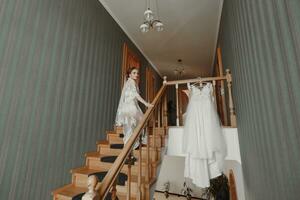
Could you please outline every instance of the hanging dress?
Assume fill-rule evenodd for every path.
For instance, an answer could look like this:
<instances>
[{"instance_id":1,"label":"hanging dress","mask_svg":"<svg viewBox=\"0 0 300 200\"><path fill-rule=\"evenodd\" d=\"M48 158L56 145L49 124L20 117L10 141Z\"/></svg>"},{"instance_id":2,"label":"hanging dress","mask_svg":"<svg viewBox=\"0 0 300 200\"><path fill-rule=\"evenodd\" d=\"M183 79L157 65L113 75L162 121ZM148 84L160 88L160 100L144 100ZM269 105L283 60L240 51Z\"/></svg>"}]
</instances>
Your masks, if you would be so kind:
<instances>
[{"instance_id":1,"label":"hanging dress","mask_svg":"<svg viewBox=\"0 0 300 200\"><path fill-rule=\"evenodd\" d=\"M141 120L143 116L143 113L141 109L138 104L137 96L139 96L139 90L134 80L130 78L128 78L123 87L118 107L115 121L115 125L118 126L122 126L123 128L123 132L124 136L123 138L124 144L126 144L132 134L134 130ZM147 143L146 139L144 135L144 132L142 132L143 139L143 143ZM134 148L138 147L139 143L138 141L134 144Z\"/></svg>"},{"instance_id":2,"label":"hanging dress","mask_svg":"<svg viewBox=\"0 0 300 200\"><path fill-rule=\"evenodd\" d=\"M186 154L185 163L184 177L192 179L192 182L197 186L202 188L209 187L209 180L218 176L222 173L224 165L224 159L226 155L226 148L224 139L221 130L221 126L213 98L213 88L211 83L207 83L202 89L194 86L190 87L190 98L186 114L186 118L184 127L183 148L183 152Z\"/></svg>"}]
</instances>

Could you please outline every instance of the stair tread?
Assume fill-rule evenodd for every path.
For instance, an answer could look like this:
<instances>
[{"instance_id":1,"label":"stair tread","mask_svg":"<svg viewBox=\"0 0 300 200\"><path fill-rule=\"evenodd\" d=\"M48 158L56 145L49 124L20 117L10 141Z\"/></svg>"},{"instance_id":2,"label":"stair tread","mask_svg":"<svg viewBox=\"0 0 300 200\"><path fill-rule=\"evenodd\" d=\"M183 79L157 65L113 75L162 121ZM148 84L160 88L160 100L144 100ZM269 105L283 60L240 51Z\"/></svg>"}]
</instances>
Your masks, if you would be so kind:
<instances>
[{"instance_id":1,"label":"stair tread","mask_svg":"<svg viewBox=\"0 0 300 200\"><path fill-rule=\"evenodd\" d=\"M110 163L112 164L114 162L108 162L102 161L102 158L107 157L114 157L115 159L119 156L114 155L110 155L102 154L99 152L88 152L87 154L86 152L86 157L99 159L99 162Z\"/></svg>"},{"instance_id":2,"label":"stair tread","mask_svg":"<svg viewBox=\"0 0 300 200\"><path fill-rule=\"evenodd\" d=\"M88 168L80 170L79 170L73 173L79 174L88 175L96 173L106 172L108 171L103 170L99 170ZM120 172L123 174L125 173Z\"/></svg>"},{"instance_id":3,"label":"stair tread","mask_svg":"<svg viewBox=\"0 0 300 200\"><path fill-rule=\"evenodd\" d=\"M85 154L87 158L88 157L100 158L101 156L100 152L96 151L94 152L89 152ZM103 154L103 156L104 156L104 155Z\"/></svg>"},{"instance_id":4,"label":"stair tread","mask_svg":"<svg viewBox=\"0 0 300 200\"><path fill-rule=\"evenodd\" d=\"M115 148L111 148L111 145L122 145L120 144L111 144L107 142L108 143L96 143L102 147L107 147L111 149L118 150L123 150L121 149ZM154 147L150 146L149 149L154 150L156 148L158 150L159 150L163 147ZM142 150L146 150L147 148L146 144L145 146L144 144L142 147ZM139 149L134 150L136 151Z\"/></svg>"},{"instance_id":5,"label":"stair tread","mask_svg":"<svg viewBox=\"0 0 300 200\"><path fill-rule=\"evenodd\" d=\"M122 133L113 133L109 132L111 133L107 133L107 135L112 136L120 137L120 138L125 135Z\"/></svg>"},{"instance_id":6,"label":"stair tread","mask_svg":"<svg viewBox=\"0 0 300 200\"><path fill-rule=\"evenodd\" d=\"M115 155L111 156L102 156L100 159L101 162L110 163L114 163L118 156L113 156ZM137 160L137 158L134 157L133 160L133 165ZM125 163L126 164L127 164L130 162L126 160Z\"/></svg>"},{"instance_id":7,"label":"stair tread","mask_svg":"<svg viewBox=\"0 0 300 200\"><path fill-rule=\"evenodd\" d=\"M70 184L70 185L66 187L62 190L58 192L57 193L57 194L68 197L74 197L78 195L79 194L84 193L88 190L86 189L88 188L78 187L72 184Z\"/></svg>"},{"instance_id":8,"label":"stair tread","mask_svg":"<svg viewBox=\"0 0 300 200\"><path fill-rule=\"evenodd\" d=\"M111 167L114 163L110 162L106 162L101 160L101 158L106 157L108 156L106 155L102 155L98 154L101 155L97 157L93 157L92 158L96 158L99 159L99 163L100 163L102 167L100 167L104 170L106 170L107 167ZM153 165L157 165L161 163L161 160L153 161L152 162L151 159L149 164ZM137 159L132 166L133 167L138 167L139 163L138 161L138 157L135 159ZM142 166L146 166L147 165L147 161L144 157L142 160ZM81 168L77 169L79 170L74 171L74 173L77 173L77 171L81 171ZM129 164L125 162L124 166ZM72 169L71 172L73 172ZM90 157L91 158L90 156L87 157Z\"/></svg>"},{"instance_id":9,"label":"stair tread","mask_svg":"<svg viewBox=\"0 0 300 200\"><path fill-rule=\"evenodd\" d=\"M97 176L99 181L101 182L106 175L108 171L109 170L98 170L89 168L85 168L85 169L78 170L75 172L73 173L77 174L86 175L86 176L95 175ZM119 176L117 183L119 185L125 185L125 183L127 179L127 175L125 173L121 172L120 171Z\"/></svg>"},{"instance_id":10,"label":"stair tread","mask_svg":"<svg viewBox=\"0 0 300 200\"><path fill-rule=\"evenodd\" d=\"M62 196L71 198L75 200L79 199L83 196L86 191L87 193L87 188L84 188L76 186L72 184L72 185L68 186L70 187L65 187L64 189L57 193L57 194ZM109 193L105 199L111 199L111 193ZM121 192L116 192L119 193Z\"/></svg>"},{"instance_id":11,"label":"stair tread","mask_svg":"<svg viewBox=\"0 0 300 200\"><path fill-rule=\"evenodd\" d=\"M99 144L102 145L109 145L109 141L105 140L99 140L101 141L97 141L98 146Z\"/></svg>"},{"instance_id":12,"label":"stair tread","mask_svg":"<svg viewBox=\"0 0 300 200\"><path fill-rule=\"evenodd\" d=\"M95 173L100 172L99 170L87 168L82 169L78 170L75 172L74 173L87 175Z\"/></svg>"},{"instance_id":13,"label":"stair tread","mask_svg":"<svg viewBox=\"0 0 300 200\"><path fill-rule=\"evenodd\" d=\"M107 162L102 160L101 158L113 157L113 160L115 157L115 159L119 156L110 155L106 155L100 154L98 151L96 155L96 153L92 153L89 155L90 154L85 155L89 158L96 158L98 160L99 158L99 163L104 163L107 165L105 166L110 165L112 166L114 162ZM74 173L75 173L82 170L88 169L88 167L84 168L76 168L74 169ZM133 166L137 166L138 161L135 161L133 165ZM144 165L146 161L143 158L143 162L142 164ZM124 165L127 165L128 164L126 161ZM73 172L73 170L70 171Z\"/></svg>"},{"instance_id":14,"label":"stair tread","mask_svg":"<svg viewBox=\"0 0 300 200\"><path fill-rule=\"evenodd\" d=\"M96 151L92 152L85 153L87 154L85 155L89 157L93 157L97 158L101 157L101 156L100 152Z\"/></svg>"},{"instance_id":15,"label":"stair tread","mask_svg":"<svg viewBox=\"0 0 300 200\"><path fill-rule=\"evenodd\" d=\"M101 154L100 152L94 151L96 152L90 152L86 153L86 157L95 158L99 159L100 162L101 160L101 158L106 157L119 157L117 155L113 155Z\"/></svg>"}]
</instances>

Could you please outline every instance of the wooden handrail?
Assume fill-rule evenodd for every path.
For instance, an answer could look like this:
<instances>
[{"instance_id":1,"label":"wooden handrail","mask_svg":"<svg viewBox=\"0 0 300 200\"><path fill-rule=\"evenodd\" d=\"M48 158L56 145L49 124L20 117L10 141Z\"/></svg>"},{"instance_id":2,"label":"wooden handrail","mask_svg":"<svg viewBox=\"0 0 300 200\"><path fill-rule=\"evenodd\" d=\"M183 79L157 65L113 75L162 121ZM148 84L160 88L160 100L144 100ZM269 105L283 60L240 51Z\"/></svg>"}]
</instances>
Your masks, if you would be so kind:
<instances>
[{"instance_id":1,"label":"wooden handrail","mask_svg":"<svg viewBox=\"0 0 300 200\"><path fill-rule=\"evenodd\" d=\"M150 108L148 108L143 117L141 121L135 129L132 134L128 141L110 169L104 178L102 182L97 184L96 189L97 190L98 190L100 195L100 199L104 199L114 182L122 168L124 164L126 159L130 153L143 128L148 120L151 114L156 107L160 98L161 98L166 88L166 84L163 84L158 93L154 99L152 103L154 106Z\"/></svg>"},{"instance_id":2,"label":"wooden handrail","mask_svg":"<svg viewBox=\"0 0 300 200\"><path fill-rule=\"evenodd\" d=\"M228 78L225 76L222 76L218 77L209 77L203 78L189 79L183 80L171 81L167 81L167 83L165 84L169 85L184 84L193 82L206 81L211 81L216 80L214 81L221 80L225 80Z\"/></svg>"}]
</instances>

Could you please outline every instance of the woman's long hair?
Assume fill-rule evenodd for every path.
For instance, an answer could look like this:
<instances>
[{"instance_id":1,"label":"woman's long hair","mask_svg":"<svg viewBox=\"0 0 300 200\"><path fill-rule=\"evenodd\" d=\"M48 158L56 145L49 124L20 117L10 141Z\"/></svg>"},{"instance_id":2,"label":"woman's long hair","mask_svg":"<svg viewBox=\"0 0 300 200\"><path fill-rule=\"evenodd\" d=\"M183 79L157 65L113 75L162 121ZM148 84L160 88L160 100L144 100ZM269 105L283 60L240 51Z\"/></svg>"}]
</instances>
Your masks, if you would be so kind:
<instances>
[{"instance_id":1,"label":"woman's long hair","mask_svg":"<svg viewBox=\"0 0 300 200\"><path fill-rule=\"evenodd\" d=\"M133 70L138 70L138 68L136 67L131 67L127 70L126 74L126 78L129 78L129 76Z\"/></svg>"}]
</instances>

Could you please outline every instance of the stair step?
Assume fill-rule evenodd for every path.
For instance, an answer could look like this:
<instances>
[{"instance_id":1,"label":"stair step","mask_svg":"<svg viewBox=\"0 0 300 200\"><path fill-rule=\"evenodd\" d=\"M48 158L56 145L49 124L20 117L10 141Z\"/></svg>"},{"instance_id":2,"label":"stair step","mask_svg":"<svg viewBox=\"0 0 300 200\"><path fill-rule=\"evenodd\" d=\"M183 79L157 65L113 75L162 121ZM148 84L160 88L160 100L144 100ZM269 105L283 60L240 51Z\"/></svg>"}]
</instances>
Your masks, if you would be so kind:
<instances>
[{"instance_id":1,"label":"stair step","mask_svg":"<svg viewBox=\"0 0 300 200\"><path fill-rule=\"evenodd\" d=\"M102 179L103 180L109 169L95 169L86 167L86 168L76 170L72 170L72 184L77 187L81 187L86 188L87 186L88 177L92 175L95 175L101 183ZM126 182L127 178L127 174L123 172L120 172L116 180L117 180L117 185L124 186Z\"/></svg>"},{"instance_id":2,"label":"stair step","mask_svg":"<svg viewBox=\"0 0 300 200\"><path fill-rule=\"evenodd\" d=\"M114 131L117 133L123 133L123 127L114 127Z\"/></svg>"},{"instance_id":3,"label":"stair step","mask_svg":"<svg viewBox=\"0 0 300 200\"><path fill-rule=\"evenodd\" d=\"M108 139L109 143L113 144L111 143L123 143L124 134L109 133L107 133L107 141Z\"/></svg>"},{"instance_id":4,"label":"stair step","mask_svg":"<svg viewBox=\"0 0 300 200\"><path fill-rule=\"evenodd\" d=\"M81 200L82 198L85 193L80 193L82 194L79 194L76 196L71 199L73 200ZM111 200L112 198L112 194L110 193L109 192L105 198L105 200ZM118 196L117 198L116 196L116 200L119 200Z\"/></svg>"},{"instance_id":5,"label":"stair step","mask_svg":"<svg viewBox=\"0 0 300 200\"><path fill-rule=\"evenodd\" d=\"M78 187L74 186L76 185L70 184L65 186L61 189L57 189L60 191L56 192L55 191L53 192L54 198L56 200L81 200L83 195L87 192L87 188ZM118 191L120 192L117 191L117 199L121 199L120 200L124 199L123 196L126 196L126 193L122 192L122 190ZM109 194L105 197L105 200L111 200L111 193L107 193ZM118 197L118 196L122 196L123 197Z\"/></svg>"},{"instance_id":6,"label":"stair step","mask_svg":"<svg viewBox=\"0 0 300 200\"><path fill-rule=\"evenodd\" d=\"M110 145L111 144L124 144L123 139L123 134L108 133L107 135L107 139ZM156 147L160 147L164 146L163 142L162 141L162 136L160 135L156 135ZM150 140L149 140L151 148L153 145L154 147L153 135L151 135L149 136Z\"/></svg>"},{"instance_id":7,"label":"stair step","mask_svg":"<svg viewBox=\"0 0 300 200\"><path fill-rule=\"evenodd\" d=\"M102 181L114 163L124 147L123 140L122 138L124 137L122 127L117 127L112 131L107 131L107 140L97 141L97 152L89 152L85 154L86 158L86 166L77 168L71 170L72 176L72 183L57 189L52 192L54 200L80 200L87 190L87 181L89 176L93 175L97 176L100 182ZM157 146L153 148L153 135L150 134L149 138L150 148L149 146L150 158L150 162L148 166L146 160L147 147L143 146L142 149L142 183L145 182L146 172L149 169L151 181L147 182L148 186L153 184L156 180L156 174L157 167L160 162L161 150L160 148L164 145L162 141L165 141L164 129L154 129L156 136ZM127 180L128 166L126 161L117 178L117 199L122 200L127 200ZM138 188L137 181L138 183L138 160L136 160L131 168L131 200L135 200ZM139 149L133 151L133 155L139 160ZM109 193L105 200L111 200L111 194Z\"/></svg>"},{"instance_id":8,"label":"stair step","mask_svg":"<svg viewBox=\"0 0 300 200\"><path fill-rule=\"evenodd\" d=\"M78 195L86 192L87 190L87 188L81 187L76 187L75 185L71 184L69 184L52 192L53 195L55 200L71 200Z\"/></svg>"},{"instance_id":9,"label":"stair step","mask_svg":"<svg viewBox=\"0 0 300 200\"><path fill-rule=\"evenodd\" d=\"M124 148L124 144L123 143L121 144L110 144L110 148L113 149L123 149ZM134 150L138 150L139 149L139 145L138 147ZM147 146L143 144L142 148L143 147L145 147Z\"/></svg>"},{"instance_id":10,"label":"stair step","mask_svg":"<svg viewBox=\"0 0 300 200\"><path fill-rule=\"evenodd\" d=\"M89 168L97 170L102 169L106 170L110 169L113 164L112 160L113 161L115 161L116 158L117 160L117 156L103 155L102 155L98 152L90 152L86 154L86 167L80 168L78 168L79 170L84 169L89 167ZM132 168L137 168L138 164L137 159L138 161L138 157L134 158L136 159L133 165L132 164ZM146 161L143 159L142 165L146 165ZM126 160L124 167L125 168L127 169L127 162ZM76 170L75 168L74 170ZM73 173L73 170L72 171Z\"/></svg>"},{"instance_id":11,"label":"stair step","mask_svg":"<svg viewBox=\"0 0 300 200\"><path fill-rule=\"evenodd\" d=\"M121 153L122 149L117 149L111 148L111 147L108 142L98 142L97 151L102 155L113 156L117 156ZM150 160L153 162L160 161L161 155L161 148L157 148L151 147L149 149L150 156ZM145 159L146 159L146 157L147 147L142 147L142 158ZM139 152L139 150L134 150L133 152L134 156L138 158Z\"/></svg>"},{"instance_id":12,"label":"stair step","mask_svg":"<svg viewBox=\"0 0 300 200\"><path fill-rule=\"evenodd\" d=\"M111 144L106 140L100 140L102 141L98 141L97 144L98 148L97 148L99 152L101 148L102 147L109 148L115 150L119 150L117 151L122 152L120 151L124 146L123 142L122 144L116 143L118 144ZM150 146L149 149L152 150L158 149L158 150L162 149L159 147L155 147L157 148ZM143 151L147 149L147 145L143 144L142 149ZM136 150L140 148L138 146L138 148Z\"/></svg>"},{"instance_id":13,"label":"stair step","mask_svg":"<svg viewBox=\"0 0 300 200\"><path fill-rule=\"evenodd\" d=\"M108 145L110 143L106 140L100 140L99 142L98 140L96 144L99 145Z\"/></svg>"},{"instance_id":14,"label":"stair step","mask_svg":"<svg viewBox=\"0 0 300 200\"><path fill-rule=\"evenodd\" d=\"M112 163L114 163L117 158L117 156L104 156L100 158L101 162ZM137 160L137 158L133 158L133 159L134 164ZM125 164L127 164L130 162L127 160L126 159Z\"/></svg>"},{"instance_id":15,"label":"stair step","mask_svg":"<svg viewBox=\"0 0 300 200\"><path fill-rule=\"evenodd\" d=\"M97 156L96 154L91 152L91 153L86 154L86 168L91 169L97 171L107 171L112 167L113 163L109 162L105 162L101 161L102 156L103 157L106 157L106 155L100 155L99 152ZM156 176L155 172L156 168L160 163L161 162L152 162L150 163L151 165L150 172L152 176ZM138 173L138 162L135 162L134 165L131 166L131 174L133 175L137 175ZM142 176L144 176L146 175L146 171L148 166L145 160L143 160L142 165ZM122 169L121 167L121 172L128 174L128 165L123 165ZM76 169L75 169L71 171L75 174L78 170ZM83 168L78 168L80 170L79 171ZM86 183L81 183L84 184Z\"/></svg>"},{"instance_id":16,"label":"stair step","mask_svg":"<svg viewBox=\"0 0 300 200\"><path fill-rule=\"evenodd\" d=\"M113 149L123 149L124 148L124 144L123 143L121 144L117 143L119 144L110 144L110 148ZM141 146L146 148L147 146L144 144ZM134 149L137 150L139 149L139 145L137 148Z\"/></svg>"}]
</instances>

